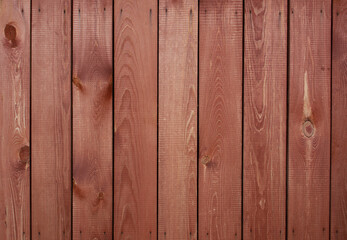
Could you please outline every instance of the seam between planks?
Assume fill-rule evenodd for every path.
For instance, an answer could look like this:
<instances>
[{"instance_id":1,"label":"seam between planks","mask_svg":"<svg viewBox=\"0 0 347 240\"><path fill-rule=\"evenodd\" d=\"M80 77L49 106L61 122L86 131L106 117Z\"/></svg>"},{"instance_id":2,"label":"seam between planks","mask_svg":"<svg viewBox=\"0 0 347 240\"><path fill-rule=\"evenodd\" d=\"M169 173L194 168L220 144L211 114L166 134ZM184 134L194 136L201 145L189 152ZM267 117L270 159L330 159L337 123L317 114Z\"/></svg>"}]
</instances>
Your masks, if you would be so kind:
<instances>
[{"instance_id":1,"label":"seam between planks","mask_svg":"<svg viewBox=\"0 0 347 240\"><path fill-rule=\"evenodd\" d=\"M242 84L242 101L241 106L242 104L241 115L242 122L241 125L241 239L243 239L243 224L244 220L243 211L244 189L244 181L243 183L244 177L243 173L244 163L244 62L245 42L245 0L243 0L242 3L242 74L241 78Z\"/></svg>"},{"instance_id":2,"label":"seam between planks","mask_svg":"<svg viewBox=\"0 0 347 240\"><path fill-rule=\"evenodd\" d=\"M32 183L32 154L32 140L31 136L32 130L32 83L32 0L30 0L30 41L29 39L30 50L30 54L29 73L29 123L29 137L30 155L30 159L29 180L29 206L30 210L29 211L30 214L29 219L30 217L29 223L30 233L29 235L31 240L32 238Z\"/></svg>"},{"instance_id":3,"label":"seam between planks","mask_svg":"<svg viewBox=\"0 0 347 240\"><path fill-rule=\"evenodd\" d=\"M290 70L290 11L290 0L287 0L287 85L286 83L287 88L287 92L286 107L287 107L286 112L286 160L286 195L285 216L285 239L287 240L288 238L288 230L289 232L288 225L288 200L289 174L288 176L289 170L289 154L288 156L289 150L289 100L290 94L289 96Z\"/></svg>"},{"instance_id":4,"label":"seam between planks","mask_svg":"<svg viewBox=\"0 0 347 240\"><path fill-rule=\"evenodd\" d=\"M71 160L70 167L70 189L71 187L70 195L71 193L70 200L71 201L70 214L71 218L70 223L70 228L71 228L70 232L71 236L70 235L71 240L73 239L73 81L72 83L73 75L73 0L71 0L70 3L71 4L70 9L70 15L71 13L70 20L71 27L70 42L71 53L70 58L70 105L71 103L70 110L70 120L71 128L70 126L71 131L70 135L71 141L71 150L70 156Z\"/></svg>"},{"instance_id":5,"label":"seam between planks","mask_svg":"<svg viewBox=\"0 0 347 240\"><path fill-rule=\"evenodd\" d=\"M114 202L115 188L115 183L114 185L115 179L115 170L114 172L115 166L115 156L114 158L115 152L114 130L115 116L115 103L114 105L115 99L115 88L114 90L115 82L115 67L114 69L115 63L115 43L114 45L115 40L114 36L115 36L114 32L115 24L114 0L112 2L112 130L111 128L112 136L112 208L112 236L112 240L114 240L115 236L115 229L114 224L115 226L114 215L114 206L115 200Z\"/></svg>"},{"instance_id":6,"label":"seam between planks","mask_svg":"<svg viewBox=\"0 0 347 240\"><path fill-rule=\"evenodd\" d=\"M156 88L157 98L157 131L156 135L157 139L156 140L157 144L156 149L157 150L156 157L156 163L157 163L156 167L157 173L156 171L157 176L156 189L157 194L156 199L157 202L156 207L156 212L157 210L156 217L156 239L158 240L159 238L159 188L159 19L160 21L159 14L160 9L159 6L159 0L157 0L157 40L157 74L157 90Z\"/></svg>"},{"instance_id":7,"label":"seam between planks","mask_svg":"<svg viewBox=\"0 0 347 240\"><path fill-rule=\"evenodd\" d=\"M329 174L329 240L331 239L331 202L332 196L331 198L332 176L332 117L333 113L332 106L333 102L332 95L333 91L332 86L333 77L332 76L333 70L332 66L333 66L333 39L333 16L334 18L333 0L331 0L331 27L330 44L331 42L330 51L330 160L329 167L330 165Z\"/></svg>"}]
</instances>

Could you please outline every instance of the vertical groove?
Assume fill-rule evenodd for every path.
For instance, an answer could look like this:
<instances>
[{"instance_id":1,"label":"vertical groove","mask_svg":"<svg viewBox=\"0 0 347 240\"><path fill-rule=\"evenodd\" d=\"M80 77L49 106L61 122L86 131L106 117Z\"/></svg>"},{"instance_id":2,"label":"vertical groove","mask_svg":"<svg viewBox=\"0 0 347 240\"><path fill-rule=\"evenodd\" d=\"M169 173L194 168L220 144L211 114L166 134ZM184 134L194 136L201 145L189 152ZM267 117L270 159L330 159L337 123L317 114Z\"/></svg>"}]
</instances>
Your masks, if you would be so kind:
<instances>
[{"instance_id":1,"label":"vertical groove","mask_svg":"<svg viewBox=\"0 0 347 240\"><path fill-rule=\"evenodd\" d=\"M285 235L285 239L288 239L288 230L289 232L288 223L288 199L289 175L288 177L289 169L289 99L290 95L289 94L290 74L290 11L290 0L287 0L287 100L287 104L286 115L287 113L286 120L286 195L285 222L286 228Z\"/></svg>"},{"instance_id":2,"label":"vertical groove","mask_svg":"<svg viewBox=\"0 0 347 240\"><path fill-rule=\"evenodd\" d=\"M114 33L115 24L114 5L114 0L112 2L112 130L111 128L112 134L112 240L114 240L114 231L115 233L114 224L114 202L115 184L114 186L115 178L114 170L115 168L115 147L114 142L115 144L114 137L114 132L115 112L114 104L115 100L115 93L114 89L115 85L115 67L114 69L115 63L115 58L114 60L115 55L115 51L114 40L115 42Z\"/></svg>"},{"instance_id":3,"label":"vertical groove","mask_svg":"<svg viewBox=\"0 0 347 240\"><path fill-rule=\"evenodd\" d=\"M156 228L157 234L157 240L158 240L159 231L158 228L159 208L159 161L158 163L159 159L159 0L157 0L157 185L157 221L157 230Z\"/></svg>"},{"instance_id":4,"label":"vertical groove","mask_svg":"<svg viewBox=\"0 0 347 240\"><path fill-rule=\"evenodd\" d=\"M71 3L70 10L71 18L70 22L71 26L71 30L70 37L71 41L70 45L71 49L70 62L70 106L71 104L70 111L70 121L71 121L70 125L71 137L70 141L71 145L71 154L70 158L71 158L70 172L70 176L71 186L70 185L71 191L71 210L70 208L71 214L71 219L70 223L71 229L70 231L71 235L71 240L73 239L73 88L72 84L73 74L73 0L70 0L70 5Z\"/></svg>"},{"instance_id":5,"label":"vertical groove","mask_svg":"<svg viewBox=\"0 0 347 240\"><path fill-rule=\"evenodd\" d=\"M197 48L197 239L199 239L199 154L200 150L199 139L199 132L200 128L199 121L199 96L199 92L200 66L200 40L200 1L198 1L198 26L197 33L198 37Z\"/></svg>"},{"instance_id":6,"label":"vertical groove","mask_svg":"<svg viewBox=\"0 0 347 240\"><path fill-rule=\"evenodd\" d=\"M242 18L243 16L242 23L242 122L241 129L242 135L241 142L242 140L241 147L241 174L241 239L243 239L243 225L244 221L243 210L243 200L244 194L243 183L244 177L243 173L244 163L244 64L245 40L245 0L243 0L242 13L243 13Z\"/></svg>"},{"instance_id":7,"label":"vertical groove","mask_svg":"<svg viewBox=\"0 0 347 240\"><path fill-rule=\"evenodd\" d=\"M32 46L32 0L30 0L30 41L29 39L30 43L29 42L30 48L30 52L29 75L29 126L29 137L30 155L30 159L29 180L29 206L30 210L29 211L30 214L29 219L29 223L30 233L29 235L31 240L32 238L32 183L32 154L32 150L31 152L32 146L32 136L31 138L32 129L31 131L32 125L32 96Z\"/></svg>"},{"instance_id":8,"label":"vertical groove","mask_svg":"<svg viewBox=\"0 0 347 240\"><path fill-rule=\"evenodd\" d=\"M330 163L330 167L329 172L330 170L329 177L329 239L331 239L331 200L332 174L332 122L332 118L333 112L332 114L333 98L332 96L333 92L333 88L332 90L333 84L333 79L332 74L333 68L332 70L333 64L333 18L334 16L333 1L331 0L331 38L330 43L331 41L331 45L330 58L331 56L330 63L330 81L331 79L330 86Z\"/></svg>"}]
</instances>

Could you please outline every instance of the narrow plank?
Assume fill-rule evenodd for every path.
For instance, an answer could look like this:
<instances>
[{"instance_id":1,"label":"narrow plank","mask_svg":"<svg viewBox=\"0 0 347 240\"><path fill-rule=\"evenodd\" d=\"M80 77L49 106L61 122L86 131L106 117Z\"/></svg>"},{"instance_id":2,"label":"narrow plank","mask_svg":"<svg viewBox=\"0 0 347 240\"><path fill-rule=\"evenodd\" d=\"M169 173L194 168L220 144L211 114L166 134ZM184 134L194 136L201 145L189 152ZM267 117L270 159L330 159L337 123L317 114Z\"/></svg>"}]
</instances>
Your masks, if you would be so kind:
<instances>
[{"instance_id":1,"label":"narrow plank","mask_svg":"<svg viewBox=\"0 0 347 240\"><path fill-rule=\"evenodd\" d=\"M330 141L330 107L331 101L330 97L331 51L331 0L316 0L310 1L290 0L290 42L289 117L288 170L288 239L329 239L329 207Z\"/></svg>"},{"instance_id":2,"label":"narrow plank","mask_svg":"<svg viewBox=\"0 0 347 240\"><path fill-rule=\"evenodd\" d=\"M346 124L347 120L347 38L347 29L346 25L347 21L347 1L339 0L335 0L333 3L333 17L332 56L332 134L331 179L331 238L335 240L343 239L347 239L347 164L346 160L347 152L347 128Z\"/></svg>"},{"instance_id":3,"label":"narrow plank","mask_svg":"<svg viewBox=\"0 0 347 240\"><path fill-rule=\"evenodd\" d=\"M114 173L115 177L114 184L114 227L115 239L157 239L157 0L120 0L115 2L115 38L114 42L115 50L115 85L114 90L115 94L114 111L115 116L114 151Z\"/></svg>"},{"instance_id":4,"label":"narrow plank","mask_svg":"<svg viewBox=\"0 0 347 240\"><path fill-rule=\"evenodd\" d=\"M164 0L159 2L159 130L159 190L158 229L159 239L197 239L197 234L197 38L198 16L198 0Z\"/></svg>"},{"instance_id":5,"label":"narrow plank","mask_svg":"<svg viewBox=\"0 0 347 240\"><path fill-rule=\"evenodd\" d=\"M73 5L73 119L73 239L111 239L112 235L112 170L112 131L112 94L113 90L112 47L112 23L113 19L112 10L112 0L74 0Z\"/></svg>"},{"instance_id":6,"label":"narrow plank","mask_svg":"<svg viewBox=\"0 0 347 240\"><path fill-rule=\"evenodd\" d=\"M199 55L199 103L199 207L199 239L241 239L241 212L242 134L242 46L243 2L239 0L235 1L229 0L202 0L200 4L199 30L200 34Z\"/></svg>"},{"instance_id":7,"label":"narrow plank","mask_svg":"<svg viewBox=\"0 0 347 240\"><path fill-rule=\"evenodd\" d=\"M0 181L1 185L0 190L0 238L8 240L17 239L29 239L30 235L30 141L29 133L30 127L30 30L30 1L18 0L19 1L7 0L2 0L0 3L0 27L1 31L0 56Z\"/></svg>"},{"instance_id":8,"label":"narrow plank","mask_svg":"<svg viewBox=\"0 0 347 240\"><path fill-rule=\"evenodd\" d=\"M245 3L244 82L244 201L243 206L244 224L244 239L285 239L286 197L286 124L287 64L287 2L280 0L264 0L260 1L252 0L246 0Z\"/></svg>"},{"instance_id":9,"label":"narrow plank","mask_svg":"<svg viewBox=\"0 0 347 240\"><path fill-rule=\"evenodd\" d=\"M71 235L71 110L71 30L71 21L70 0L64 0L54 1L32 0L32 7L32 121L32 235L32 239L70 239Z\"/></svg>"}]
</instances>

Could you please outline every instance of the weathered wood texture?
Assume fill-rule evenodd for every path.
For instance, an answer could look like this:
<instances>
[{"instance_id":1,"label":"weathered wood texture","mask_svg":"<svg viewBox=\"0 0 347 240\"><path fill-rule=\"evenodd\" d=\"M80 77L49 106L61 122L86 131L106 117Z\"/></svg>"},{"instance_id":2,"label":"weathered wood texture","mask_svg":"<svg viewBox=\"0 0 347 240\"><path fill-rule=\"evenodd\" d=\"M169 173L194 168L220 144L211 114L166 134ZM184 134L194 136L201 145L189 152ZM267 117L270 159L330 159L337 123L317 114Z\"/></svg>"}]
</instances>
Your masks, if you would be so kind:
<instances>
[{"instance_id":1,"label":"weathered wood texture","mask_svg":"<svg viewBox=\"0 0 347 240\"><path fill-rule=\"evenodd\" d=\"M115 239L156 239L157 233L157 0L121 0L115 2L115 38L114 42L115 50L115 83L114 90L115 94L114 111L115 116L114 129L114 148L115 158L114 173L115 177L114 184L114 227Z\"/></svg>"},{"instance_id":2,"label":"weathered wood texture","mask_svg":"<svg viewBox=\"0 0 347 240\"><path fill-rule=\"evenodd\" d=\"M340 240L347 239L347 155L347 128L346 124L347 120L347 24L347 1L341 0L333 0L333 17L332 54L332 131L331 172L331 226L331 239Z\"/></svg>"},{"instance_id":3,"label":"weathered wood texture","mask_svg":"<svg viewBox=\"0 0 347 240\"><path fill-rule=\"evenodd\" d=\"M244 239L285 239L286 197L286 122L287 116L286 112L287 76L287 2L280 0L264 0L260 1L252 0L246 0L245 4L244 81L244 196L243 200L244 226Z\"/></svg>"},{"instance_id":4,"label":"weathered wood texture","mask_svg":"<svg viewBox=\"0 0 347 240\"><path fill-rule=\"evenodd\" d=\"M70 239L71 235L71 116L71 54L71 5L69 0L52 1L32 0L32 104L32 118L31 122L32 130L32 186L32 239Z\"/></svg>"},{"instance_id":5,"label":"weathered wood texture","mask_svg":"<svg viewBox=\"0 0 347 240\"><path fill-rule=\"evenodd\" d=\"M290 52L289 105L289 123L288 168L288 239L329 239L329 196L330 152L330 114L331 56L331 0L316 0L310 1L290 0Z\"/></svg>"},{"instance_id":6,"label":"weathered wood texture","mask_svg":"<svg viewBox=\"0 0 347 240\"><path fill-rule=\"evenodd\" d=\"M0 54L0 238L8 240L17 239L29 239L30 235L30 143L29 135L30 121L29 116L30 100L30 1L22 1L2 0L0 3L0 27L1 31Z\"/></svg>"},{"instance_id":7,"label":"weathered wood texture","mask_svg":"<svg viewBox=\"0 0 347 240\"><path fill-rule=\"evenodd\" d=\"M241 210L242 136L242 20L242 1L202 0L200 6L199 29L200 33L199 56L200 60L199 75L199 146L199 239L241 239Z\"/></svg>"},{"instance_id":8,"label":"weathered wood texture","mask_svg":"<svg viewBox=\"0 0 347 240\"><path fill-rule=\"evenodd\" d=\"M198 14L198 0L179 1L173 0L164 0L159 2L159 124L158 128L159 134L159 182L158 231L159 239L197 239L197 234L197 40Z\"/></svg>"},{"instance_id":9,"label":"weathered wood texture","mask_svg":"<svg viewBox=\"0 0 347 240\"><path fill-rule=\"evenodd\" d=\"M112 0L73 0L73 7L73 91L73 239L110 239L112 235L112 157L112 104L113 82L112 55L112 23L113 19L112 10Z\"/></svg>"}]
</instances>

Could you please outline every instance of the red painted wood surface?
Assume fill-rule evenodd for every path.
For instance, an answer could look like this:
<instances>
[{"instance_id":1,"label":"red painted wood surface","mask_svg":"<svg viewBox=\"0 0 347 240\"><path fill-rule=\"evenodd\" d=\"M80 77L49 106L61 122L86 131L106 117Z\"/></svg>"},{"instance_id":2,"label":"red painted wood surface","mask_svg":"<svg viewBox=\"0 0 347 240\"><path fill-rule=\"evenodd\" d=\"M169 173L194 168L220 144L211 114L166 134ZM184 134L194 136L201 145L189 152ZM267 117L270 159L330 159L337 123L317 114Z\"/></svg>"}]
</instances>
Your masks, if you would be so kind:
<instances>
[{"instance_id":1,"label":"red painted wood surface","mask_svg":"<svg viewBox=\"0 0 347 240\"><path fill-rule=\"evenodd\" d=\"M32 118L31 122L32 134L32 233L32 239L70 239L71 235L71 96L71 20L70 1L63 0L59 1L50 1L32 0L32 7L32 99L31 106Z\"/></svg>"},{"instance_id":2,"label":"red painted wood surface","mask_svg":"<svg viewBox=\"0 0 347 240\"><path fill-rule=\"evenodd\" d=\"M288 187L288 239L329 239L329 217L330 151L330 113L331 56L331 0L316 0L312 1L290 0L290 47L289 110L289 131L288 162L289 166Z\"/></svg>"},{"instance_id":3,"label":"red painted wood surface","mask_svg":"<svg viewBox=\"0 0 347 240\"><path fill-rule=\"evenodd\" d=\"M73 5L73 111L73 239L110 239L112 235L112 165L112 131L112 100L113 90L112 47L112 0L96 0L92 1L82 0L74 0Z\"/></svg>"},{"instance_id":4,"label":"red painted wood surface","mask_svg":"<svg viewBox=\"0 0 347 240\"><path fill-rule=\"evenodd\" d=\"M333 0L333 13L332 17L333 21L332 50L332 139L331 162L331 235L331 239L338 240L343 239L347 239L347 163L347 128L346 124L347 120L347 40L347 1L339 0Z\"/></svg>"},{"instance_id":5,"label":"red painted wood surface","mask_svg":"<svg viewBox=\"0 0 347 240\"><path fill-rule=\"evenodd\" d=\"M242 1L236 1L202 0L200 4L199 30L200 34L199 55L200 60L199 77L199 152L199 239L241 239L241 210L242 136L242 21Z\"/></svg>"},{"instance_id":6,"label":"red painted wood surface","mask_svg":"<svg viewBox=\"0 0 347 240\"><path fill-rule=\"evenodd\" d=\"M29 132L30 126L30 17L30 1L22 1L2 0L0 3L0 30L1 28L0 43L0 238L8 240L20 239L24 240L29 239L30 235L30 140Z\"/></svg>"},{"instance_id":7,"label":"red painted wood surface","mask_svg":"<svg viewBox=\"0 0 347 240\"><path fill-rule=\"evenodd\" d=\"M280 0L273 1L269 0L258 1L252 0L245 0L244 79L244 181L243 216L244 218L244 239L285 239L286 195L286 128L287 52L287 2Z\"/></svg>"},{"instance_id":8,"label":"red painted wood surface","mask_svg":"<svg viewBox=\"0 0 347 240\"><path fill-rule=\"evenodd\" d=\"M197 234L197 111L197 45L198 9L198 1L194 0L181 1L171 0L159 1L159 124L158 128L159 134L159 151L158 202L158 229L159 239L197 239Z\"/></svg>"},{"instance_id":9,"label":"red painted wood surface","mask_svg":"<svg viewBox=\"0 0 347 240\"><path fill-rule=\"evenodd\" d=\"M114 148L115 158L114 173L115 177L114 184L114 227L115 239L156 239L157 233L157 0L138 1L132 0L115 1L115 37L114 41L115 51L115 83L114 90L115 94L114 111L115 116L114 127Z\"/></svg>"}]
</instances>

